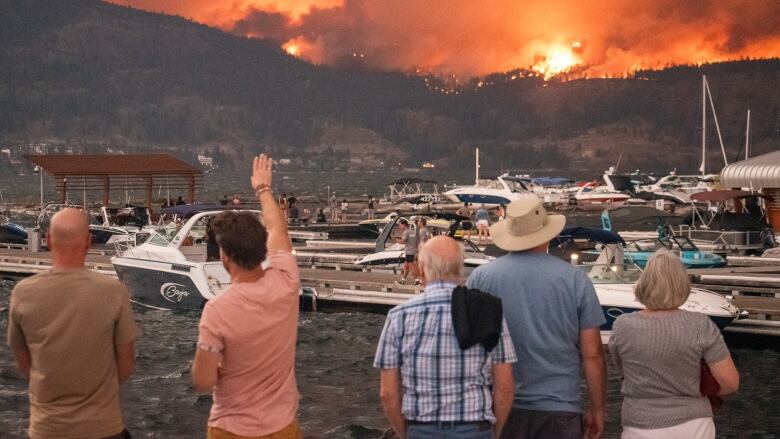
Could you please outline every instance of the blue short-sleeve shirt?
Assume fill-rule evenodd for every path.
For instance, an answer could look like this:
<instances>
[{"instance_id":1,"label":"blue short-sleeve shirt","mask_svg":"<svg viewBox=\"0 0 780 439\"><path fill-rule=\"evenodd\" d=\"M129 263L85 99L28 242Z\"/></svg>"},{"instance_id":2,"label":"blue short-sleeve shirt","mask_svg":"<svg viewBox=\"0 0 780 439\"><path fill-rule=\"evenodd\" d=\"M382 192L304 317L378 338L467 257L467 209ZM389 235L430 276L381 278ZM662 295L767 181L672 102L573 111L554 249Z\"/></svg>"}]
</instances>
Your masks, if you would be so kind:
<instances>
[{"instance_id":1,"label":"blue short-sleeve shirt","mask_svg":"<svg viewBox=\"0 0 780 439\"><path fill-rule=\"evenodd\" d=\"M514 406L530 410L580 412L580 395L581 360L579 348L579 334L581 329L597 328L606 322L593 285L584 271L548 254L521 252L510 253L474 270L468 279L467 286L501 297L503 304L504 314L517 355L521 360L513 366L516 389Z\"/></svg>"}]
</instances>

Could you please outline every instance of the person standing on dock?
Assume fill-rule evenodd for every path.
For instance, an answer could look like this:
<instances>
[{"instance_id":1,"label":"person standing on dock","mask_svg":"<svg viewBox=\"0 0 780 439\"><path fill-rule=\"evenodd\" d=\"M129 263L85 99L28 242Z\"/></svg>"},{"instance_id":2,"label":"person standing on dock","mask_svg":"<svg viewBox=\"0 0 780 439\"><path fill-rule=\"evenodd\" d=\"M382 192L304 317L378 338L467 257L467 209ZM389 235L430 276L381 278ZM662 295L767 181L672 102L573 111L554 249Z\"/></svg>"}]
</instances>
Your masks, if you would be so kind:
<instances>
[{"instance_id":1,"label":"person standing on dock","mask_svg":"<svg viewBox=\"0 0 780 439\"><path fill-rule=\"evenodd\" d=\"M128 292L118 280L89 270L83 265L91 243L87 214L83 210L68 208L59 212L52 218L47 238L53 264L51 270L23 280L12 290L8 326L8 343L14 354L18 369L29 382L30 421L28 434L31 439L48 438L100 438L121 439L130 437L124 426L118 388L131 376L135 363L134 343L137 332Z\"/></svg>"},{"instance_id":2,"label":"person standing on dock","mask_svg":"<svg viewBox=\"0 0 780 439\"><path fill-rule=\"evenodd\" d=\"M462 320L466 306L465 293L456 288L462 279L463 263L463 248L452 238L440 236L431 239L421 248L420 263L428 282L423 293L392 309L389 313L377 347L374 367L380 369L380 397L387 418L400 438L448 438L491 439L499 436L508 416L514 392L512 365L517 359L499 300L475 291L478 300L468 301L470 314L478 316L479 325L485 332L469 331L477 326L469 319Z\"/></svg>"},{"instance_id":3,"label":"person standing on dock","mask_svg":"<svg viewBox=\"0 0 780 439\"><path fill-rule=\"evenodd\" d=\"M417 229L416 235L418 246L418 256L420 249L426 242L432 238L432 233L427 227L427 219L424 217L418 217L416 221ZM424 278L424 274L418 263L416 268L418 273L421 278Z\"/></svg>"},{"instance_id":4,"label":"person standing on dock","mask_svg":"<svg viewBox=\"0 0 780 439\"><path fill-rule=\"evenodd\" d=\"M479 238L478 241L480 244L489 237L490 221L490 214L483 203L477 210L475 214L475 218L477 223L478 234Z\"/></svg>"},{"instance_id":5,"label":"person standing on dock","mask_svg":"<svg viewBox=\"0 0 780 439\"><path fill-rule=\"evenodd\" d=\"M593 285L584 271L548 254L549 241L560 234L567 219L562 215L548 215L539 199L521 199L508 204L505 220L495 223L491 228L493 243L509 253L474 270L468 279L467 286L501 297L511 336L520 361L513 366L516 388L514 404L505 430L505 438L599 439L603 433L606 390L606 372L600 329L605 319ZM581 416L580 379L583 369L589 402L586 412Z\"/></svg>"},{"instance_id":6,"label":"person standing on dock","mask_svg":"<svg viewBox=\"0 0 780 439\"><path fill-rule=\"evenodd\" d=\"M328 199L330 213L331 217L331 222L335 223L339 221L340 217L340 213L338 207L338 202L334 191Z\"/></svg>"},{"instance_id":7,"label":"person standing on dock","mask_svg":"<svg viewBox=\"0 0 780 439\"><path fill-rule=\"evenodd\" d=\"M286 223L288 219L288 200L285 192L279 197L278 202L278 204L284 219Z\"/></svg>"},{"instance_id":8,"label":"person standing on dock","mask_svg":"<svg viewBox=\"0 0 780 439\"><path fill-rule=\"evenodd\" d=\"M663 250L658 252L650 259L635 288L636 299L647 308L634 313L620 315L615 321L609 343L611 356L623 378L621 393L624 397L622 408L623 438L715 439L715 432L711 402L702 393L702 363L706 364L718 385L710 395L725 395L738 391L739 375L718 327L704 314L678 309L687 300L690 293L689 277L678 257L670 252Z\"/></svg>"},{"instance_id":9,"label":"person standing on dock","mask_svg":"<svg viewBox=\"0 0 780 439\"><path fill-rule=\"evenodd\" d=\"M349 205L349 204L346 198L344 199L343 199L340 206L341 214L341 222L343 223L347 223L348 219L347 220L347 216Z\"/></svg>"},{"instance_id":10,"label":"person standing on dock","mask_svg":"<svg viewBox=\"0 0 780 439\"><path fill-rule=\"evenodd\" d=\"M406 279L409 274L412 274L415 286L420 284L416 260L418 244L417 246L417 236L415 230L412 230L407 219L401 218L398 222L402 234L398 241L399 244L404 244L404 262L401 279L396 282L402 285L406 283Z\"/></svg>"},{"instance_id":11,"label":"person standing on dock","mask_svg":"<svg viewBox=\"0 0 780 439\"><path fill-rule=\"evenodd\" d=\"M374 219L375 207L375 201L372 195L368 195L367 206L367 218L368 220L372 220Z\"/></svg>"},{"instance_id":12,"label":"person standing on dock","mask_svg":"<svg viewBox=\"0 0 780 439\"><path fill-rule=\"evenodd\" d=\"M463 218L460 223L460 226L463 232L463 238L470 241L471 232L473 225L471 221L473 213L469 203L464 203L456 212L459 216Z\"/></svg>"},{"instance_id":13,"label":"person standing on dock","mask_svg":"<svg viewBox=\"0 0 780 439\"><path fill-rule=\"evenodd\" d=\"M271 193L272 160L263 153L254 160L251 185L261 204L263 223L251 212L224 211L214 221L214 228L221 251L221 261L230 275L232 285L227 291L206 303L201 318L196 352L192 367L193 386L199 393L213 392L213 403L208 421L207 439L232 439L264 437L271 434L275 438L301 438L297 416L299 398L295 374L295 351L297 339L299 272L280 204ZM262 264L267 257L269 262L265 269Z\"/></svg>"}]
</instances>

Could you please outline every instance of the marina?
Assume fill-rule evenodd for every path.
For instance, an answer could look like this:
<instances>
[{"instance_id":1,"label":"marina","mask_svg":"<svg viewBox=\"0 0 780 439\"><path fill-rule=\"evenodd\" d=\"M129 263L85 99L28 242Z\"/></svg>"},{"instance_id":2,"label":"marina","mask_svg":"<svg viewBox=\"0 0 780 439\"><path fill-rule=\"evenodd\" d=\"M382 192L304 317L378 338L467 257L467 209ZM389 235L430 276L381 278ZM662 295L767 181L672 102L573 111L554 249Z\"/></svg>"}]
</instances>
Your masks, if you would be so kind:
<instances>
[{"instance_id":1,"label":"marina","mask_svg":"<svg viewBox=\"0 0 780 439\"><path fill-rule=\"evenodd\" d=\"M301 286L316 291L316 304L313 309L363 309L370 311L384 311L423 291L421 286L395 284L400 266L364 266L344 261L355 257L347 255L324 254L320 256L295 250L301 272ZM749 318L737 320L724 330L780 336L780 260L771 265L755 266L760 258L736 259L746 266L689 270L693 286L733 296L735 305L742 311L747 312ZM0 271L2 278L14 280L48 270L52 264L47 252L34 253L22 248L0 248ZM100 273L116 276L116 271L111 262L111 255L92 254L87 257L87 268Z\"/></svg>"}]
</instances>

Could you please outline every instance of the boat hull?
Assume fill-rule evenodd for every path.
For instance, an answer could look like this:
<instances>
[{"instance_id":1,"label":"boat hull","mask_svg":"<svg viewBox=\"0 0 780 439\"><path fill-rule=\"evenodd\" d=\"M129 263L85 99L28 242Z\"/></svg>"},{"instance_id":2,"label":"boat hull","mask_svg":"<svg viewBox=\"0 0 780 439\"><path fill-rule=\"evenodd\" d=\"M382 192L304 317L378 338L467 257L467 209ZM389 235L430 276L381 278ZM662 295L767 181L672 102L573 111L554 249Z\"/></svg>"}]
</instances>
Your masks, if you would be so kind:
<instances>
[{"instance_id":1,"label":"boat hull","mask_svg":"<svg viewBox=\"0 0 780 439\"><path fill-rule=\"evenodd\" d=\"M636 300L634 293L634 284L594 284L599 301L606 320L605 324L600 327L602 340L606 344L611 333L614 321L621 315L643 310L644 306ZM739 317L739 310L723 297L713 292L696 288L693 288L686 302L679 309L705 314L722 330Z\"/></svg>"},{"instance_id":2,"label":"boat hull","mask_svg":"<svg viewBox=\"0 0 780 439\"><path fill-rule=\"evenodd\" d=\"M202 291L198 286L198 280L194 275L198 267L185 263L177 263L133 260L129 258L114 258L112 262L119 279L128 289L133 300L145 306L162 309L174 309L185 310L202 308L210 294Z\"/></svg>"},{"instance_id":3,"label":"boat hull","mask_svg":"<svg viewBox=\"0 0 780 439\"><path fill-rule=\"evenodd\" d=\"M476 204L497 205L507 205L513 201L504 196L480 194L452 194L459 202L464 203Z\"/></svg>"}]
</instances>

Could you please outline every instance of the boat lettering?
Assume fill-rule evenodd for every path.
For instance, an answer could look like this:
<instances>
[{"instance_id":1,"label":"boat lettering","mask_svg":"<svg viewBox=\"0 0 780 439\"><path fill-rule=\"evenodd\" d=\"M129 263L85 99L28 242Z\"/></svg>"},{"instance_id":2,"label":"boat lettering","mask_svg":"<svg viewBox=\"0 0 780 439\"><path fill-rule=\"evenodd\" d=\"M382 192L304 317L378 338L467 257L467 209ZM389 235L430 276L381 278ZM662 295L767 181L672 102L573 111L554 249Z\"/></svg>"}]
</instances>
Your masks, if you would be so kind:
<instances>
[{"instance_id":1,"label":"boat lettering","mask_svg":"<svg viewBox=\"0 0 780 439\"><path fill-rule=\"evenodd\" d=\"M189 296L190 293L186 290L184 285L175 283L166 283L161 286L160 291L163 298L171 302L177 303L181 302L183 298Z\"/></svg>"}]
</instances>

